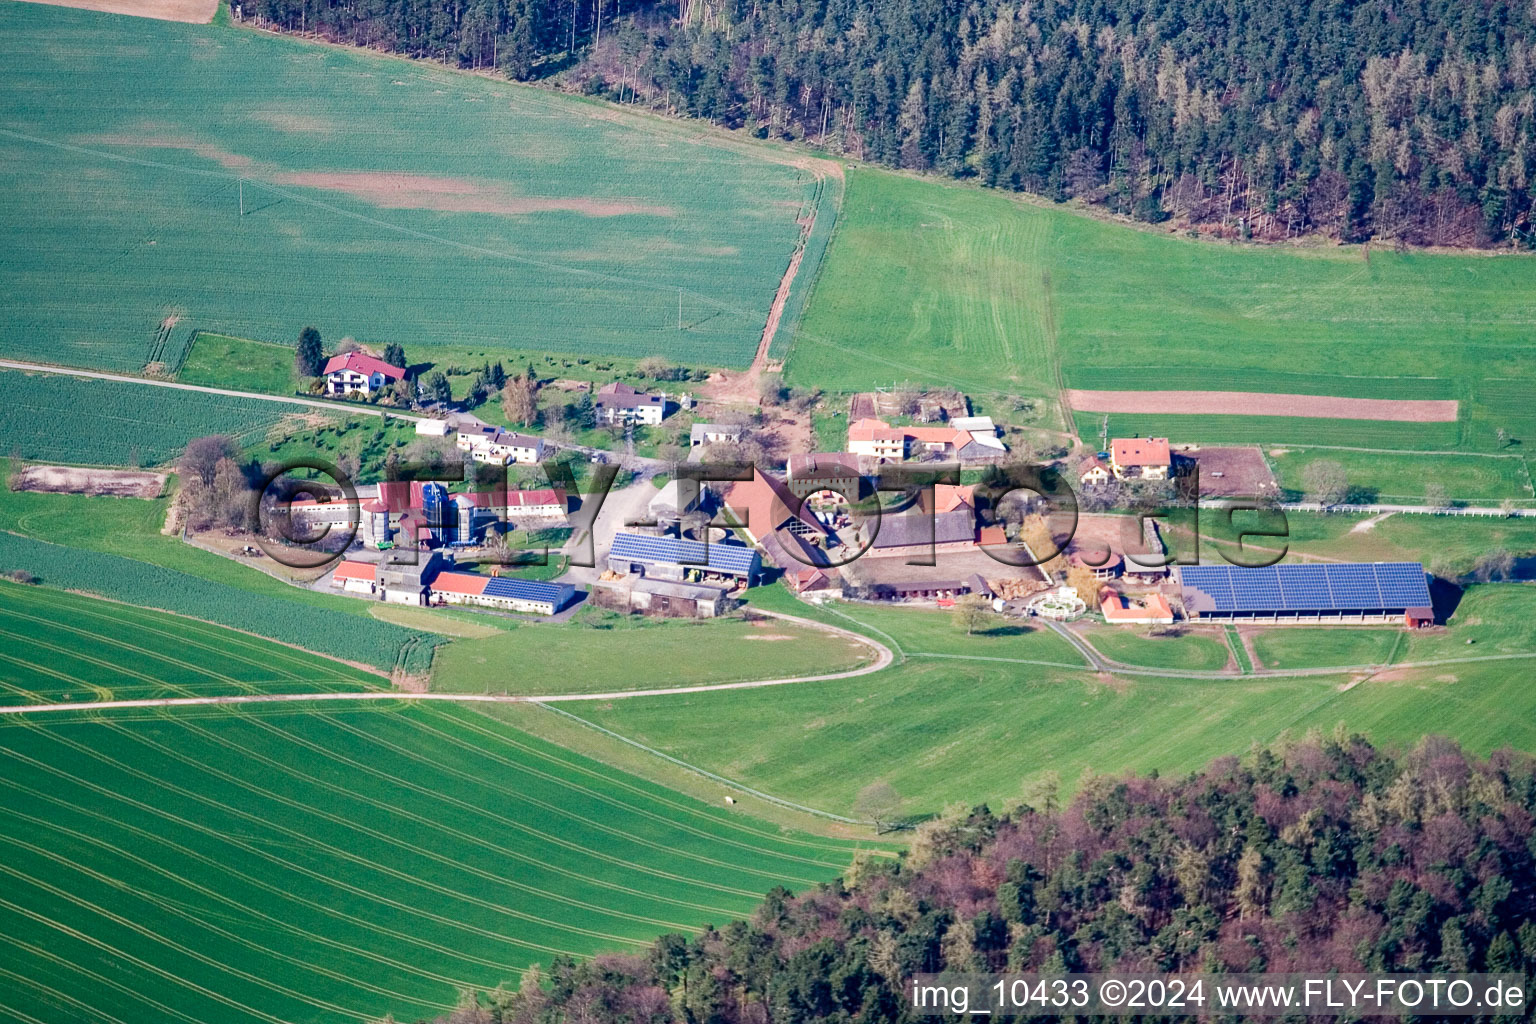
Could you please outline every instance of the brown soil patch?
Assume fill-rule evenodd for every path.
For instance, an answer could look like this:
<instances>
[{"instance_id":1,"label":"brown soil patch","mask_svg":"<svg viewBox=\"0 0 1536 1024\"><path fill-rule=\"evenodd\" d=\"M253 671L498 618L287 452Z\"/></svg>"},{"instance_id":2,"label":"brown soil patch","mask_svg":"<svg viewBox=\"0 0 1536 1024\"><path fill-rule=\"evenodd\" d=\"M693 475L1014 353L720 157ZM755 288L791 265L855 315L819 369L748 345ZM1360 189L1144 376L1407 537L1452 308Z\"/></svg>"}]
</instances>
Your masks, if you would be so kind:
<instances>
[{"instance_id":1,"label":"brown soil patch","mask_svg":"<svg viewBox=\"0 0 1536 1024\"><path fill-rule=\"evenodd\" d=\"M1384 400L1306 395L1216 391L1099 391L1070 389L1066 392L1070 404L1077 410L1106 413L1161 414L1261 415L1300 418L1319 418L1414 422L1449 422L1457 420L1458 402L1454 400Z\"/></svg>"},{"instance_id":2,"label":"brown soil patch","mask_svg":"<svg viewBox=\"0 0 1536 1024\"><path fill-rule=\"evenodd\" d=\"M84 9L107 13L145 17L154 19L206 24L211 21L217 9L218 0L30 0L30 2Z\"/></svg>"},{"instance_id":3,"label":"brown soil patch","mask_svg":"<svg viewBox=\"0 0 1536 1024\"><path fill-rule=\"evenodd\" d=\"M256 163L250 158L224 150L218 147L181 136L148 134L110 133L78 137L76 141L86 145L98 145L183 150L218 163L227 169L241 171L251 170Z\"/></svg>"},{"instance_id":4,"label":"brown soil patch","mask_svg":"<svg viewBox=\"0 0 1536 1024\"><path fill-rule=\"evenodd\" d=\"M1260 450L1253 446L1235 446L1231 447L1204 447L1180 450L1179 454L1196 462L1199 469L1200 494L1204 496L1225 497L1258 497L1277 494L1279 490L1278 484Z\"/></svg>"},{"instance_id":5,"label":"brown soil patch","mask_svg":"<svg viewBox=\"0 0 1536 1024\"><path fill-rule=\"evenodd\" d=\"M166 474L143 471L109 470L59 466L29 466L11 479L13 490L49 493L63 493L138 498L155 498L162 492L166 481Z\"/></svg>"},{"instance_id":6,"label":"brown soil patch","mask_svg":"<svg viewBox=\"0 0 1536 1024\"><path fill-rule=\"evenodd\" d=\"M464 180L403 173L329 172L290 172L274 176L277 183L341 192L363 199L383 208L430 210L511 215L561 211L596 217L635 215L674 217L673 208L625 200L608 200L579 197L527 197L514 195L503 187Z\"/></svg>"}]
</instances>

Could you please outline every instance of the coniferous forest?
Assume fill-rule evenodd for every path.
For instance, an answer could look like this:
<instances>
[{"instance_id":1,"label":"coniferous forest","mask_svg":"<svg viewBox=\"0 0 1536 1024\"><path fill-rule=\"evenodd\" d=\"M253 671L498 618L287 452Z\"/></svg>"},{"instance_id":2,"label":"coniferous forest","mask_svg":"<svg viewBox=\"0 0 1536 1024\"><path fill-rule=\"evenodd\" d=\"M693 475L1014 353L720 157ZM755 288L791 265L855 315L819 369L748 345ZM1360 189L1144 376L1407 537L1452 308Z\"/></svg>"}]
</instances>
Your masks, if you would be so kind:
<instances>
[{"instance_id":1,"label":"coniferous forest","mask_svg":"<svg viewBox=\"0 0 1536 1024\"><path fill-rule=\"evenodd\" d=\"M1514 972L1536 977L1536 763L1526 755L1499 751L1486 761L1470 757L1449 741L1430 737L1406 754L1387 754L1356 735L1224 758L1185 779L1105 778L1090 780L1064 809L1049 798L1002 816L983 807L953 812L921 825L905 858L857 861L844 880L798 896L772 892L751 921L728 923L693 937L665 936L644 955L614 955L579 964L561 959L523 979L520 994L483 996L448 1019L451 1024L556 1024L579 1021L716 1024L917 1021L902 1004L901 983L918 972L968 972Z\"/></svg>"},{"instance_id":2,"label":"coniferous forest","mask_svg":"<svg viewBox=\"0 0 1536 1024\"><path fill-rule=\"evenodd\" d=\"M276 27L532 79L777 138L801 140L871 163L930 171L1061 199L1077 197L1145 221L1187 223L1218 234L1276 240L1316 232L1352 241L1375 238L1416 245L1532 245L1530 165L1536 157L1536 4L1528 0L1336 0L1012 0L364 0L246 0L242 13Z\"/></svg>"}]
</instances>

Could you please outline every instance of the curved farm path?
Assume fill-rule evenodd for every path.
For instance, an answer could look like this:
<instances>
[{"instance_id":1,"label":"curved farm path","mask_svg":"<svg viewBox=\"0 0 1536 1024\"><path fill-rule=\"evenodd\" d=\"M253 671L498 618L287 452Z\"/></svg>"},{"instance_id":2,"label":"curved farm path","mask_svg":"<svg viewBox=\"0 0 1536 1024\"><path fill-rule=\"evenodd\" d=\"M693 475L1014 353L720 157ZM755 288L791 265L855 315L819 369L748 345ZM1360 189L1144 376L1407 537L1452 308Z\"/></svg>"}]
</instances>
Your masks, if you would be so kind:
<instances>
[{"instance_id":1,"label":"curved farm path","mask_svg":"<svg viewBox=\"0 0 1536 1024\"><path fill-rule=\"evenodd\" d=\"M688 694L847 679L874 673L889 667L896 660L893 652L883 644L861 634L835 626L787 614L757 610L757 614L779 619L842 636L875 652L874 660L857 668L837 673L749 681L596 693L540 695L507 695L385 691L328 692L288 694L255 694L189 697L150 698L5 706L0 706L0 715L32 714L48 712L115 709L334 701L442 701L474 703L546 704L586 701L608 701L642 697Z\"/></svg>"}]
</instances>

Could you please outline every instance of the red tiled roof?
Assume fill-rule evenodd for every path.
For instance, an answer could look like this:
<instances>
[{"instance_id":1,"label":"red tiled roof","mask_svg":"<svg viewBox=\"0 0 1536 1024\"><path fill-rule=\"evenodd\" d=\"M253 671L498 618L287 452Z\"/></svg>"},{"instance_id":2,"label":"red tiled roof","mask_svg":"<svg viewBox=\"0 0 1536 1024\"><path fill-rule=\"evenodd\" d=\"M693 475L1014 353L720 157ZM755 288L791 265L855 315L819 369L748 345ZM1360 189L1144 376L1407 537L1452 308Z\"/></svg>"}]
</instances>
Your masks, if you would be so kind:
<instances>
[{"instance_id":1,"label":"red tiled roof","mask_svg":"<svg viewBox=\"0 0 1536 1024\"><path fill-rule=\"evenodd\" d=\"M974 485L958 486L942 484L935 484L935 492L936 512L941 513L950 512L963 507L968 508L974 507Z\"/></svg>"},{"instance_id":2,"label":"red tiled roof","mask_svg":"<svg viewBox=\"0 0 1536 1024\"><path fill-rule=\"evenodd\" d=\"M402 368L394 366L382 360L358 351L352 351L334 356L326 363L322 373L328 375L343 370L350 370L359 374L370 375L378 373L390 380L402 380L406 371Z\"/></svg>"},{"instance_id":3,"label":"red tiled roof","mask_svg":"<svg viewBox=\"0 0 1536 1024\"><path fill-rule=\"evenodd\" d=\"M334 578L341 579L352 579L372 581L376 580L376 567L374 563L345 560L338 564L333 574Z\"/></svg>"},{"instance_id":4,"label":"red tiled roof","mask_svg":"<svg viewBox=\"0 0 1536 1024\"><path fill-rule=\"evenodd\" d=\"M825 534L825 528L780 481L754 468L754 480L734 482L726 494L725 505L737 522L741 522L751 536L761 542L789 518L797 518L811 527L819 534Z\"/></svg>"},{"instance_id":5,"label":"red tiled roof","mask_svg":"<svg viewBox=\"0 0 1536 1024\"><path fill-rule=\"evenodd\" d=\"M948 444L958 448L971 441L969 432L959 431L952 427L912 427L904 428L904 433L913 440L927 444Z\"/></svg>"},{"instance_id":6,"label":"red tiled roof","mask_svg":"<svg viewBox=\"0 0 1536 1024\"><path fill-rule=\"evenodd\" d=\"M1106 588L1100 593L1101 603L1101 611L1107 621L1143 619L1151 617L1162 618L1172 618L1172 610L1165 597L1159 593L1148 594L1143 600L1143 607L1131 607L1127 599L1111 588Z\"/></svg>"},{"instance_id":7,"label":"red tiled roof","mask_svg":"<svg viewBox=\"0 0 1536 1024\"><path fill-rule=\"evenodd\" d=\"M1008 544L1004 527L999 525L982 526L979 534L978 545L983 546L996 546Z\"/></svg>"},{"instance_id":8,"label":"red tiled roof","mask_svg":"<svg viewBox=\"0 0 1536 1024\"><path fill-rule=\"evenodd\" d=\"M482 594L491 578L470 573L452 572L439 572L430 586L434 592L459 594L472 596Z\"/></svg>"},{"instance_id":9,"label":"red tiled roof","mask_svg":"<svg viewBox=\"0 0 1536 1024\"><path fill-rule=\"evenodd\" d=\"M1169 441L1165 438L1134 438L1130 439L1113 439L1111 449L1113 462L1121 468L1150 466L1167 467L1171 464Z\"/></svg>"},{"instance_id":10,"label":"red tiled roof","mask_svg":"<svg viewBox=\"0 0 1536 1024\"><path fill-rule=\"evenodd\" d=\"M848 439L850 443L857 442L880 440L903 440L906 433L900 429L893 428L883 420L866 418L853 422L848 429Z\"/></svg>"}]
</instances>

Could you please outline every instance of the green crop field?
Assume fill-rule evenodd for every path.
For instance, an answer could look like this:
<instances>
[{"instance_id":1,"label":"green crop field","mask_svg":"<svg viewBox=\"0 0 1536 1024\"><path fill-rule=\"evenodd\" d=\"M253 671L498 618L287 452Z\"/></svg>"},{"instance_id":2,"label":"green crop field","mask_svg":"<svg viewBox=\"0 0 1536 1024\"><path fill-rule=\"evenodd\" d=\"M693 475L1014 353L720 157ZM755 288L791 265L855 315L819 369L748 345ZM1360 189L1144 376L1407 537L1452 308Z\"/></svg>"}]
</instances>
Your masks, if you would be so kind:
<instances>
[{"instance_id":1,"label":"green crop field","mask_svg":"<svg viewBox=\"0 0 1536 1024\"><path fill-rule=\"evenodd\" d=\"M458 640L441 650L434 661L432 687L435 691L533 694L616 691L817 675L850 670L870 661L873 652L865 645L820 630L776 620L748 622L737 619L699 622L676 620L636 623L621 620L610 629L577 625L534 624L515 627L484 638Z\"/></svg>"},{"instance_id":2,"label":"green crop field","mask_svg":"<svg viewBox=\"0 0 1536 1024\"><path fill-rule=\"evenodd\" d=\"M1165 433L1177 440L1353 445L1402 450L1437 449L1499 450L1497 429L1536 440L1536 413L1521 391L1536 365L1528 297L1536 283L1536 259L1364 251L1357 247L1302 249L1195 242L1150 230L1139 230L984 190L861 169L850 172L844 208L786 371L792 383L850 390L906 380L953 384L981 397L1014 394L1054 397L1059 383L1075 388L1240 390L1401 399L1452 398L1462 402L1460 422L1447 424L1206 416L1110 416L1111 434ZM1076 423L1083 436L1097 436L1102 417L1084 411Z\"/></svg>"},{"instance_id":3,"label":"green crop field","mask_svg":"<svg viewBox=\"0 0 1536 1024\"><path fill-rule=\"evenodd\" d=\"M0 581L0 637L4 638L5 653L0 655L0 703L16 704L258 693L309 693L333 690L379 689L385 680L342 663L194 620L46 588Z\"/></svg>"},{"instance_id":4,"label":"green crop field","mask_svg":"<svg viewBox=\"0 0 1536 1024\"><path fill-rule=\"evenodd\" d=\"M411 1021L449 1009L462 988L515 984L522 969L557 956L640 950L662 931L690 931L747 915L774 885L801 888L837 875L850 863L854 845L779 832L745 816L705 806L532 739L471 711L440 706L407 708L242 712L203 708L0 723L0 869L7 890L0 904L0 940L6 977L0 1014L12 1019L96 1019L146 1020L351 1022L391 1014Z\"/></svg>"},{"instance_id":5,"label":"green crop field","mask_svg":"<svg viewBox=\"0 0 1536 1024\"><path fill-rule=\"evenodd\" d=\"M841 181L812 174L803 159L699 128L431 66L219 25L201 26L111 16L28 3L0 2L0 159L8 173L1 199L0 355L120 370L179 367L196 330L287 344L309 323L330 340L399 341L419 360L435 345L641 356L656 354L707 366L749 363L801 230L796 220L814 207L833 218ZM795 318L821 246L813 237L786 314Z\"/></svg>"},{"instance_id":6,"label":"green crop field","mask_svg":"<svg viewBox=\"0 0 1536 1024\"><path fill-rule=\"evenodd\" d=\"M27 459L89 465L157 465L174 458L191 438L225 433L248 441L262 437L276 423L299 408L266 401L193 392L126 382L0 370L0 454L16 454Z\"/></svg>"}]
</instances>

